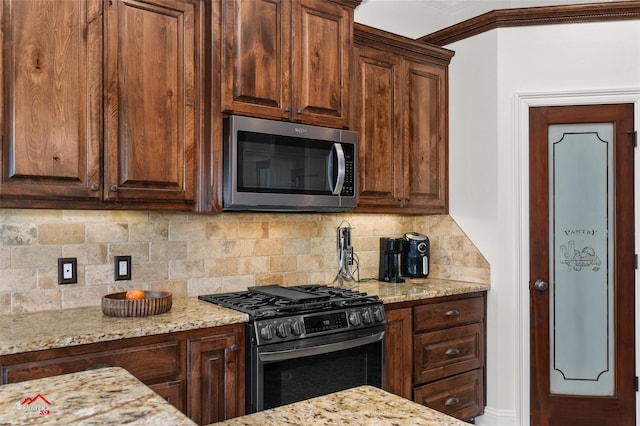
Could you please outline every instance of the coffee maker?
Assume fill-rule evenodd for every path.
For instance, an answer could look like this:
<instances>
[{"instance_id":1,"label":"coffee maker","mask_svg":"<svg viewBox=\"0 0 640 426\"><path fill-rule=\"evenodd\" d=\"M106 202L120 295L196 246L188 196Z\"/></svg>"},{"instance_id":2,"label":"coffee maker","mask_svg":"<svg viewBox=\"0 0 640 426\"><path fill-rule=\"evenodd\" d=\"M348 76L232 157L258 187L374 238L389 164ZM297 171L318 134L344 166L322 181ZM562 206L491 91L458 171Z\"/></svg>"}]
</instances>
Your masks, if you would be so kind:
<instances>
[{"instance_id":1,"label":"coffee maker","mask_svg":"<svg viewBox=\"0 0 640 426\"><path fill-rule=\"evenodd\" d=\"M379 275L379 280L392 283L401 283L405 281L404 279L400 277L400 259L404 242L403 238L394 238L380 237L380 252Z\"/></svg>"},{"instance_id":2,"label":"coffee maker","mask_svg":"<svg viewBox=\"0 0 640 426\"><path fill-rule=\"evenodd\" d=\"M401 258L402 262L402 276L410 278L423 278L429 275L429 262L430 246L429 239L425 235L414 232L409 232L404 235L404 240Z\"/></svg>"}]
</instances>

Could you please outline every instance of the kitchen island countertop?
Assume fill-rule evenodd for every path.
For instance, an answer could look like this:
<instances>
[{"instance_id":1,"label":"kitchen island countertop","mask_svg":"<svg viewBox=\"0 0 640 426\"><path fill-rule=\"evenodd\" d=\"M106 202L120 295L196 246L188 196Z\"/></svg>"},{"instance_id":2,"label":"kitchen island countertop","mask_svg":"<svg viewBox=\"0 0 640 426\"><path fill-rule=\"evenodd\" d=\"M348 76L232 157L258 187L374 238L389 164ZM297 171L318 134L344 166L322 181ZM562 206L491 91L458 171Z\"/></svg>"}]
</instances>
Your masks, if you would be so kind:
<instances>
[{"instance_id":1,"label":"kitchen island countertop","mask_svg":"<svg viewBox=\"0 0 640 426\"><path fill-rule=\"evenodd\" d=\"M463 426L468 424L454 418L411 401L371 386L362 386L331 394L227 420L214 425L219 426L250 426L275 425L282 426L313 425L319 426L330 425L365 425L369 426L378 425L382 426L391 425Z\"/></svg>"},{"instance_id":2,"label":"kitchen island countertop","mask_svg":"<svg viewBox=\"0 0 640 426\"><path fill-rule=\"evenodd\" d=\"M195 423L124 369L116 367L111 367L63 375L0 386L0 425L23 425L28 424L51 425L71 424L76 425L99 425L103 426L128 424L137 425L170 425L174 426L195 425Z\"/></svg>"}]
</instances>

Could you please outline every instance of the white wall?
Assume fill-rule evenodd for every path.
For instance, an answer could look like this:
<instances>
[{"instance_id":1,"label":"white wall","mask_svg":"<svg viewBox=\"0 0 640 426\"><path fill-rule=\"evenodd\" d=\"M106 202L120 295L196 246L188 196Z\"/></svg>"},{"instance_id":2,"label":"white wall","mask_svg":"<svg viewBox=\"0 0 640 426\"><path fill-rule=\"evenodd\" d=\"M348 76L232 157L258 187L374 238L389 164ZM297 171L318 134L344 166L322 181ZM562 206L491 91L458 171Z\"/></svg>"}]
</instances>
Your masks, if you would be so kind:
<instances>
[{"instance_id":1,"label":"white wall","mask_svg":"<svg viewBox=\"0 0 640 426\"><path fill-rule=\"evenodd\" d=\"M640 21L623 21L612 23L591 23L497 29L445 47L456 51L450 67L450 212L459 225L477 245L491 264L491 289L489 293L488 322L488 404L485 416L477 420L479 424L496 425L528 425L528 261L528 201L527 140L519 135L522 125L526 133L527 122L521 123L517 101L523 93L533 96L548 94L547 99L567 97L569 92L587 94L597 91L612 91L619 94L630 93L630 99L640 98Z\"/></svg>"}]
</instances>

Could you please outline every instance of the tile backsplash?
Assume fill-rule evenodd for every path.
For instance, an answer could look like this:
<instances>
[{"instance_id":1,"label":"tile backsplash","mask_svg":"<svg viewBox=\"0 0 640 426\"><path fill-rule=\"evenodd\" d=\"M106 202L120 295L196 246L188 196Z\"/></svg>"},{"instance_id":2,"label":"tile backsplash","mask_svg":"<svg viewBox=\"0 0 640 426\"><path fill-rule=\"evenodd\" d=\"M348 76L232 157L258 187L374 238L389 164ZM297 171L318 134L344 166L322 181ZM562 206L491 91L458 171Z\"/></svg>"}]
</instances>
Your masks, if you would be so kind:
<instances>
[{"instance_id":1,"label":"tile backsplash","mask_svg":"<svg viewBox=\"0 0 640 426\"><path fill-rule=\"evenodd\" d=\"M243 290L250 286L270 284L293 285L311 283L331 284L337 273L336 227L349 223L352 228L352 244L359 261L359 278L378 278L379 238L383 236L401 237L405 232L416 231L428 235L431 246L430 277L489 283L489 264L450 216L420 216L344 214L232 213L210 214L134 211L21 210L0 210L1 228L0 263L0 314L6 314L99 305L102 295L134 288L171 291L175 297ZM78 284L58 285L57 258L77 257ZM132 280L114 281L114 256L132 255Z\"/></svg>"}]
</instances>

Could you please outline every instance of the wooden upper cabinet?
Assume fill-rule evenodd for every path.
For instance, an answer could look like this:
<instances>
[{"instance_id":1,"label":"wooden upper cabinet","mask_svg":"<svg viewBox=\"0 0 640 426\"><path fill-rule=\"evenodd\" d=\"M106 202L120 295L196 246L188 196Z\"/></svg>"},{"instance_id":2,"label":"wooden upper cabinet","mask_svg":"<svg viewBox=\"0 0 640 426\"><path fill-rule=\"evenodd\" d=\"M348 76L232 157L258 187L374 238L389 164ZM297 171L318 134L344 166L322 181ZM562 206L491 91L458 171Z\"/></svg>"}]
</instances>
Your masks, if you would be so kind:
<instances>
[{"instance_id":1,"label":"wooden upper cabinet","mask_svg":"<svg viewBox=\"0 0 640 426\"><path fill-rule=\"evenodd\" d=\"M239 114L254 115L267 118L288 119L291 102L290 84L290 71L291 3L285 0L258 0L254 1L232 0L222 0L222 29L221 34L223 50L222 64L223 78L222 109Z\"/></svg>"},{"instance_id":2,"label":"wooden upper cabinet","mask_svg":"<svg viewBox=\"0 0 640 426\"><path fill-rule=\"evenodd\" d=\"M364 212L426 214L442 214L448 212L448 94L448 64L453 52L361 25L355 24L357 104L354 108L355 128L359 133L359 198L357 211Z\"/></svg>"},{"instance_id":3,"label":"wooden upper cabinet","mask_svg":"<svg viewBox=\"0 0 640 426\"><path fill-rule=\"evenodd\" d=\"M3 0L1 9L3 57L0 65L2 105L0 113L2 133L2 177L0 183L0 206L63 208L132 208L193 210L196 196L196 150L201 142L201 67L204 61L199 61L203 16L199 0L73 0L61 1L39 0Z\"/></svg>"},{"instance_id":4,"label":"wooden upper cabinet","mask_svg":"<svg viewBox=\"0 0 640 426\"><path fill-rule=\"evenodd\" d=\"M174 0L113 0L106 4L105 44L106 48L105 62L106 72L105 145L106 161L104 196L106 200L163 201L193 203L195 198L195 146L197 131L196 110L198 106L196 57L195 50L199 42L196 32L198 2Z\"/></svg>"},{"instance_id":5,"label":"wooden upper cabinet","mask_svg":"<svg viewBox=\"0 0 640 426\"><path fill-rule=\"evenodd\" d=\"M222 56L222 112L267 118L296 121L339 128L346 127L348 123L349 70L351 57L354 7L357 2L349 1L305 0L222 0L222 27L221 36Z\"/></svg>"},{"instance_id":6,"label":"wooden upper cabinet","mask_svg":"<svg viewBox=\"0 0 640 426\"><path fill-rule=\"evenodd\" d=\"M2 198L23 199L50 199L99 198L101 181L100 149L101 145L102 47L101 3L97 0L81 0L58 2L43 0L4 0L0 9L0 20L2 24L2 60L0 64L1 84L2 173L0 192Z\"/></svg>"},{"instance_id":7,"label":"wooden upper cabinet","mask_svg":"<svg viewBox=\"0 0 640 426\"><path fill-rule=\"evenodd\" d=\"M403 104L403 141L404 145L403 162L404 199L401 204L410 209L418 209L432 213L448 213L448 152L447 129L447 75L445 67L426 63L404 60L402 74L404 83Z\"/></svg>"},{"instance_id":8,"label":"wooden upper cabinet","mask_svg":"<svg viewBox=\"0 0 640 426\"><path fill-rule=\"evenodd\" d=\"M358 105L361 112L356 115L358 120L356 126L359 137L358 156L359 204L393 207L398 207L397 197L402 197L402 175L401 171L403 147L401 142L402 130L400 77L401 63L399 56L381 50L368 47L358 47Z\"/></svg>"}]
</instances>

